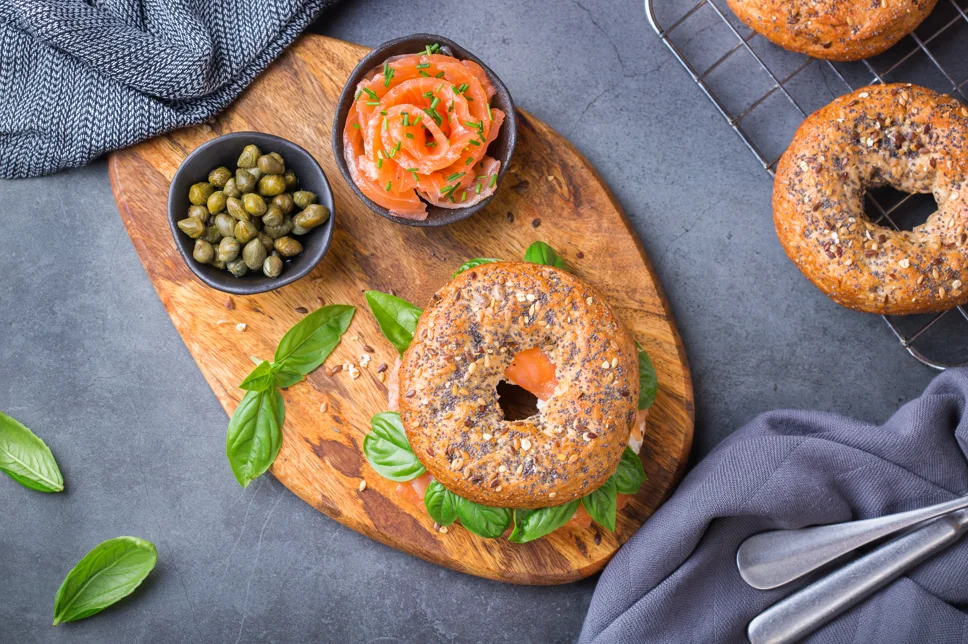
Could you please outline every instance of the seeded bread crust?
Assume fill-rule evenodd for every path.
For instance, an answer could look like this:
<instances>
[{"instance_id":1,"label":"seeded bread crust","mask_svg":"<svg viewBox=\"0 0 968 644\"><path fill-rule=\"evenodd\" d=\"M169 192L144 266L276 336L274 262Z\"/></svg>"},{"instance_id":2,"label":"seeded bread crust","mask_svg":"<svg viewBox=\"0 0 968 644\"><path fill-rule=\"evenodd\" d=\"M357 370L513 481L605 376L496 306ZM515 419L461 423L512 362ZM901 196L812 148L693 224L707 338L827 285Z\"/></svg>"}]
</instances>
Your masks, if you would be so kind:
<instances>
[{"instance_id":1,"label":"seeded bread crust","mask_svg":"<svg viewBox=\"0 0 968 644\"><path fill-rule=\"evenodd\" d=\"M878 314L900 315L942 311L968 302L966 226L968 222L968 108L956 100L917 86L895 84L866 87L839 98L805 119L778 165L773 194L774 223L780 240L789 258L820 290L845 307ZM910 232L872 224L864 214L864 194L869 187L887 184L910 193L934 193L939 210Z\"/></svg>"},{"instance_id":2,"label":"seeded bread crust","mask_svg":"<svg viewBox=\"0 0 968 644\"><path fill-rule=\"evenodd\" d=\"M412 448L432 476L456 494L489 507L534 508L559 505L584 496L602 485L616 469L634 423L639 388L637 352L634 341L597 292L567 272L534 263L501 263L483 265L461 274L437 293L420 319L413 342L404 355L400 371L400 415ZM555 365L558 388L541 412L526 420L505 422L495 389L516 352L540 347Z\"/></svg>"},{"instance_id":3,"label":"seeded bread crust","mask_svg":"<svg viewBox=\"0 0 968 644\"><path fill-rule=\"evenodd\" d=\"M780 47L817 58L838 61L860 60L884 52L917 27L935 7L937 0L821 0L810 2L803 0L728 0L729 7L747 25Z\"/></svg>"}]
</instances>

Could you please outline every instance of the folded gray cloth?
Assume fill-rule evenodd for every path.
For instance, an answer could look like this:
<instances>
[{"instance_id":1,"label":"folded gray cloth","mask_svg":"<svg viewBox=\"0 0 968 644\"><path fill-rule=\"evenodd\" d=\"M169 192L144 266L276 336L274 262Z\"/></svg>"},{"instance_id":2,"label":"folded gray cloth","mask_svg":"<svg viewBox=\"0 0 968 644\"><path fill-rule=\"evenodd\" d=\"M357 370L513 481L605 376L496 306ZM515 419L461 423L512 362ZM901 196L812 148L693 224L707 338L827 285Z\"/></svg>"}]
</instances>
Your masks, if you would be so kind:
<instances>
[{"instance_id":1,"label":"folded gray cloth","mask_svg":"<svg viewBox=\"0 0 968 644\"><path fill-rule=\"evenodd\" d=\"M873 517L945 501L968 491L968 420L965 416L968 370L949 370L935 379L920 398L902 406L886 424L877 426L823 412L779 411L763 414L723 442L688 475L672 498L629 540L603 572L579 641L602 643L661 642L745 642L745 627L755 615L817 576L771 591L754 590L742 581L735 566L736 549L747 536L767 529L799 527ZM968 538L931 559L815 633L807 642L911 643L968 641L968 616L961 610L968 601ZM864 396L865 383L856 383L857 396Z\"/></svg>"},{"instance_id":2,"label":"folded gray cloth","mask_svg":"<svg viewBox=\"0 0 968 644\"><path fill-rule=\"evenodd\" d=\"M334 0L0 0L0 177L35 176L86 163L109 150L121 148L157 134L208 119L228 105L326 6L336 4Z\"/></svg>"}]
</instances>

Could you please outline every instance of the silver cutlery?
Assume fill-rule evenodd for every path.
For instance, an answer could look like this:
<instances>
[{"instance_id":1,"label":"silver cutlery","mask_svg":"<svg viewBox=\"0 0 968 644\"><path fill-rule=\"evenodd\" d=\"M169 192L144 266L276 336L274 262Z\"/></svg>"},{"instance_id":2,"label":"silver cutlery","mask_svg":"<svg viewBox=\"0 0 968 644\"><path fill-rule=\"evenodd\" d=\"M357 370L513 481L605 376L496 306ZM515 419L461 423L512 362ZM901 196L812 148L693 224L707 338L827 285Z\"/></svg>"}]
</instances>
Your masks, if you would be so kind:
<instances>
[{"instance_id":1,"label":"silver cutlery","mask_svg":"<svg viewBox=\"0 0 968 644\"><path fill-rule=\"evenodd\" d=\"M748 626L747 634L752 644L781 644L799 640L836 617L916 565L957 541L965 531L968 524L968 510L960 510L931 521L925 525L896 538L770 607L752 620Z\"/></svg>"},{"instance_id":2,"label":"silver cutlery","mask_svg":"<svg viewBox=\"0 0 968 644\"><path fill-rule=\"evenodd\" d=\"M853 550L881 538L919 523L968 506L968 495L950 501L927 507L871 519L797 529L770 531L751 536L742 543L737 553L737 566L742 577L750 586L759 589L772 589L788 583Z\"/></svg>"}]
</instances>

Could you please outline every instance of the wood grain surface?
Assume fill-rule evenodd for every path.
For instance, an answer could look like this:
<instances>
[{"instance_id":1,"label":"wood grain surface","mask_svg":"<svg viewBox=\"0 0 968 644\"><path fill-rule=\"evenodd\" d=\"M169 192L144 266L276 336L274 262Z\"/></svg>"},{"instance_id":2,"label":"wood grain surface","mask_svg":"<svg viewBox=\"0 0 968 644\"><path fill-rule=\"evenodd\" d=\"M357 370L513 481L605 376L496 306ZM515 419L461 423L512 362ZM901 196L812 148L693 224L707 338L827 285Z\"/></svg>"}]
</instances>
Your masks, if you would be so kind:
<instances>
[{"instance_id":1,"label":"wood grain surface","mask_svg":"<svg viewBox=\"0 0 968 644\"><path fill-rule=\"evenodd\" d=\"M330 132L335 102L352 68L367 51L364 47L309 34L298 41L228 109L209 124L173 132L111 155L109 169L114 195L128 233L168 313L223 407L231 414L244 393L237 385L253 367L250 356L270 359L280 337L305 314L323 304L346 303L358 306L355 320L326 365L330 367L349 361L358 365L366 344L376 351L356 380L345 370L328 377L322 367L283 394L287 406L283 445L271 473L308 504L347 526L385 544L454 570L511 583L556 584L580 579L598 571L668 495L679 480L691 446L694 416L693 393L685 352L657 278L626 217L595 170L569 143L542 122L520 110L518 150L495 198L485 210L462 222L443 228L413 228L397 225L368 212L343 180L332 158ZM619 515L615 534L596 528L568 528L526 545L479 538L456 526L440 534L424 511L394 495L395 483L380 478L367 464L360 448L372 415L386 409L386 388L376 370L381 363L392 365L396 351L382 336L363 299L364 289L392 291L422 307L462 262L473 257L521 258L527 246L538 239L549 242L565 259L574 272L601 290L654 361L660 387L641 454L649 481ZM249 130L268 132L296 142L316 157L329 177L336 201L336 231L329 253L309 276L274 292L253 296L228 296L198 282L178 254L166 218L167 189L175 170L192 149L222 133ZM227 462L212 463L232 476Z\"/></svg>"}]
</instances>

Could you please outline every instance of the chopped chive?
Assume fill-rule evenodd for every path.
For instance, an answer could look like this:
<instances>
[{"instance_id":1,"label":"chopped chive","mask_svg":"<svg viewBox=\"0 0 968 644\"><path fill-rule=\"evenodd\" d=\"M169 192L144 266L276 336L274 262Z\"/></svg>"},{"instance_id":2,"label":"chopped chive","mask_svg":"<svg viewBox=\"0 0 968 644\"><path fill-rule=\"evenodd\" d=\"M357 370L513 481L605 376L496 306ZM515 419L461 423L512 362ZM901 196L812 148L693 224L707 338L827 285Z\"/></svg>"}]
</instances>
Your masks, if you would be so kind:
<instances>
[{"instance_id":1,"label":"chopped chive","mask_svg":"<svg viewBox=\"0 0 968 644\"><path fill-rule=\"evenodd\" d=\"M383 159L382 158L378 158L376 162L376 165L378 169L382 168L383 163Z\"/></svg>"},{"instance_id":2,"label":"chopped chive","mask_svg":"<svg viewBox=\"0 0 968 644\"><path fill-rule=\"evenodd\" d=\"M387 111L385 110L381 110L380 114L383 116L387 116Z\"/></svg>"},{"instance_id":3,"label":"chopped chive","mask_svg":"<svg viewBox=\"0 0 968 644\"><path fill-rule=\"evenodd\" d=\"M480 181L485 179L489 176L487 175L478 175L476 178L476 180Z\"/></svg>"},{"instance_id":4,"label":"chopped chive","mask_svg":"<svg viewBox=\"0 0 968 644\"><path fill-rule=\"evenodd\" d=\"M440 72L434 76L434 77L439 79L444 77L445 73L442 71Z\"/></svg>"},{"instance_id":5,"label":"chopped chive","mask_svg":"<svg viewBox=\"0 0 968 644\"><path fill-rule=\"evenodd\" d=\"M405 132L405 137L409 139L414 139L414 135L408 132L406 134Z\"/></svg>"},{"instance_id":6,"label":"chopped chive","mask_svg":"<svg viewBox=\"0 0 968 644\"><path fill-rule=\"evenodd\" d=\"M408 113L404 112L402 115L402 122L403 126L407 127L410 126L409 115Z\"/></svg>"},{"instance_id":7,"label":"chopped chive","mask_svg":"<svg viewBox=\"0 0 968 644\"><path fill-rule=\"evenodd\" d=\"M465 165L470 165L472 162L473 164L473 157L468 157L465 162Z\"/></svg>"},{"instance_id":8,"label":"chopped chive","mask_svg":"<svg viewBox=\"0 0 968 644\"><path fill-rule=\"evenodd\" d=\"M431 55L435 53L440 50L440 45L436 43L430 44L432 45L427 45L424 51L425 55Z\"/></svg>"},{"instance_id":9,"label":"chopped chive","mask_svg":"<svg viewBox=\"0 0 968 644\"><path fill-rule=\"evenodd\" d=\"M392 182L388 181L386 187L386 191L388 191L389 192L391 188L391 183Z\"/></svg>"},{"instance_id":10,"label":"chopped chive","mask_svg":"<svg viewBox=\"0 0 968 644\"><path fill-rule=\"evenodd\" d=\"M354 123L353 122L352 127L358 130L362 129L358 123Z\"/></svg>"},{"instance_id":11,"label":"chopped chive","mask_svg":"<svg viewBox=\"0 0 968 644\"><path fill-rule=\"evenodd\" d=\"M418 73L421 77L425 77L429 78L430 76L429 74L422 70L419 70Z\"/></svg>"},{"instance_id":12,"label":"chopped chive","mask_svg":"<svg viewBox=\"0 0 968 644\"><path fill-rule=\"evenodd\" d=\"M376 99L378 98L377 94L368 88L364 86L363 91L372 99Z\"/></svg>"},{"instance_id":13,"label":"chopped chive","mask_svg":"<svg viewBox=\"0 0 968 644\"><path fill-rule=\"evenodd\" d=\"M452 100L449 105L447 110L448 112L452 112L454 108L454 103Z\"/></svg>"},{"instance_id":14,"label":"chopped chive","mask_svg":"<svg viewBox=\"0 0 968 644\"><path fill-rule=\"evenodd\" d=\"M469 143L476 146L480 146L481 144L480 142L474 139L471 139Z\"/></svg>"},{"instance_id":15,"label":"chopped chive","mask_svg":"<svg viewBox=\"0 0 968 644\"><path fill-rule=\"evenodd\" d=\"M444 86L443 82L442 84L440 84L434 92L435 93L440 92L440 91Z\"/></svg>"},{"instance_id":16,"label":"chopped chive","mask_svg":"<svg viewBox=\"0 0 968 644\"><path fill-rule=\"evenodd\" d=\"M447 177L445 180L448 183L458 180L466 174L465 172L458 172L460 173L455 173Z\"/></svg>"},{"instance_id":17,"label":"chopped chive","mask_svg":"<svg viewBox=\"0 0 968 644\"><path fill-rule=\"evenodd\" d=\"M468 103L469 102L473 102L473 98L471 97L465 97Z\"/></svg>"},{"instance_id":18,"label":"chopped chive","mask_svg":"<svg viewBox=\"0 0 968 644\"><path fill-rule=\"evenodd\" d=\"M388 130L388 119L385 115L383 118L382 128L384 131Z\"/></svg>"},{"instance_id":19,"label":"chopped chive","mask_svg":"<svg viewBox=\"0 0 968 644\"><path fill-rule=\"evenodd\" d=\"M496 182L497 178L497 177L496 173L495 175L491 175L490 182L489 180L488 186L489 188L494 186Z\"/></svg>"},{"instance_id":20,"label":"chopped chive","mask_svg":"<svg viewBox=\"0 0 968 644\"><path fill-rule=\"evenodd\" d=\"M475 190L476 194L480 194L482 189L482 184L477 182Z\"/></svg>"},{"instance_id":21,"label":"chopped chive","mask_svg":"<svg viewBox=\"0 0 968 644\"><path fill-rule=\"evenodd\" d=\"M367 100L366 105L371 106L376 106L380 105L380 102L378 101L368 101Z\"/></svg>"},{"instance_id":22,"label":"chopped chive","mask_svg":"<svg viewBox=\"0 0 968 644\"><path fill-rule=\"evenodd\" d=\"M458 188L458 187L457 183L453 185L449 185L444 188L440 191L441 195L445 195L445 196L450 194Z\"/></svg>"},{"instance_id":23,"label":"chopped chive","mask_svg":"<svg viewBox=\"0 0 968 644\"><path fill-rule=\"evenodd\" d=\"M418 170L418 168L414 168L416 167L412 168L407 168L406 167L405 172L412 173L416 173Z\"/></svg>"},{"instance_id":24,"label":"chopped chive","mask_svg":"<svg viewBox=\"0 0 968 644\"><path fill-rule=\"evenodd\" d=\"M435 109L440 102L439 98L435 97L431 102L430 107L430 109Z\"/></svg>"},{"instance_id":25,"label":"chopped chive","mask_svg":"<svg viewBox=\"0 0 968 644\"><path fill-rule=\"evenodd\" d=\"M388 62L385 62L383 67L384 83L384 87L389 87L391 81L394 75L395 71L389 64Z\"/></svg>"},{"instance_id":26,"label":"chopped chive","mask_svg":"<svg viewBox=\"0 0 968 644\"><path fill-rule=\"evenodd\" d=\"M429 67L431 65L428 63L421 63L416 65L416 69L425 69Z\"/></svg>"},{"instance_id":27,"label":"chopped chive","mask_svg":"<svg viewBox=\"0 0 968 644\"><path fill-rule=\"evenodd\" d=\"M489 103L488 102L486 106L487 108L488 117L489 121L493 120L492 112L491 111L491 107Z\"/></svg>"},{"instance_id":28,"label":"chopped chive","mask_svg":"<svg viewBox=\"0 0 968 644\"><path fill-rule=\"evenodd\" d=\"M430 141L425 144L425 147L429 147L431 148L436 147L437 144L436 141Z\"/></svg>"},{"instance_id":29,"label":"chopped chive","mask_svg":"<svg viewBox=\"0 0 968 644\"><path fill-rule=\"evenodd\" d=\"M422 96L426 98L432 98L433 96L433 92L429 91L422 94Z\"/></svg>"},{"instance_id":30,"label":"chopped chive","mask_svg":"<svg viewBox=\"0 0 968 644\"><path fill-rule=\"evenodd\" d=\"M462 194L461 201L466 201L467 196L467 192L465 189Z\"/></svg>"},{"instance_id":31,"label":"chopped chive","mask_svg":"<svg viewBox=\"0 0 968 644\"><path fill-rule=\"evenodd\" d=\"M361 91L363 90L358 90L354 98L354 101L359 100L363 92Z\"/></svg>"},{"instance_id":32,"label":"chopped chive","mask_svg":"<svg viewBox=\"0 0 968 644\"><path fill-rule=\"evenodd\" d=\"M415 126L422 120L422 114L420 114L413 120L412 125Z\"/></svg>"}]
</instances>

